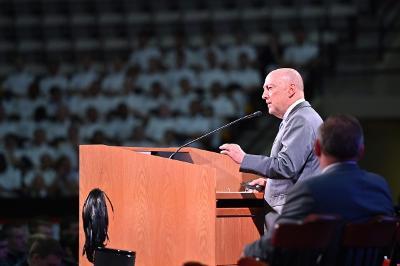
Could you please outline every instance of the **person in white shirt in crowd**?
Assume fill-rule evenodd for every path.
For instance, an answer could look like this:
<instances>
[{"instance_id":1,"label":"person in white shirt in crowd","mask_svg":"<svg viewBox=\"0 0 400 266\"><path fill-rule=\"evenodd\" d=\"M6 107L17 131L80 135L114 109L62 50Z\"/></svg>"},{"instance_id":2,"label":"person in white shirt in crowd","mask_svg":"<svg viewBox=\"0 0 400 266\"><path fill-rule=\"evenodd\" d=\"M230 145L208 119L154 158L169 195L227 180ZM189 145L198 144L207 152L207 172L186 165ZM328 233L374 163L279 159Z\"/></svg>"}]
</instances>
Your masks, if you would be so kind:
<instances>
[{"instance_id":1,"label":"person in white shirt in crowd","mask_svg":"<svg viewBox=\"0 0 400 266\"><path fill-rule=\"evenodd\" d=\"M35 170L35 174L28 178L23 179L28 192L31 188L37 191L39 196L53 196L57 195L57 191L55 186L55 182L57 178L56 173L54 169L54 163L55 157L47 153L43 153L40 157L40 163Z\"/></svg>"},{"instance_id":2,"label":"person in white shirt in crowd","mask_svg":"<svg viewBox=\"0 0 400 266\"><path fill-rule=\"evenodd\" d=\"M304 80L305 85L308 89L306 91L306 98L310 100L315 96L316 89L322 89L318 87L320 79L319 68L319 49L317 44L307 40L306 32L302 26L295 26L293 29L293 35L295 39L295 42L285 48L283 52L283 64L294 69L298 69L302 76Z\"/></svg>"},{"instance_id":3,"label":"person in white shirt in crowd","mask_svg":"<svg viewBox=\"0 0 400 266\"><path fill-rule=\"evenodd\" d=\"M9 91L15 96L19 97L23 97L26 93L30 85L34 82L35 78L35 75L27 69L23 62L24 61L20 58L19 57L16 61L15 66L15 71L7 76L7 77L2 84L2 85L4 89Z\"/></svg>"},{"instance_id":4,"label":"person in white shirt in crowd","mask_svg":"<svg viewBox=\"0 0 400 266\"><path fill-rule=\"evenodd\" d=\"M161 84L162 84L163 87L168 87L167 79L165 70L160 59L156 58L151 58L149 61L149 66L147 71L140 74L137 81L137 85L141 88L147 93L150 89L153 83L157 82Z\"/></svg>"},{"instance_id":5,"label":"person in white shirt in crowd","mask_svg":"<svg viewBox=\"0 0 400 266\"><path fill-rule=\"evenodd\" d=\"M247 41L246 34L242 31L237 31L235 35L235 42L227 47L226 58L226 62L233 68L241 68L240 65L240 57L244 54L246 55L249 61L253 64L256 62L257 58L257 51L254 46L250 45Z\"/></svg>"},{"instance_id":6,"label":"person in white shirt in crowd","mask_svg":"<svg viewBox=\"0 0 400 266\"><path fill-rule=\"evenodd\" d=\"M89 141L94 136L95 132L99 131L103 132L103 131L107 126L103 118L99 113L97 108L93 106L88 106L85 112L85 115L82 126L81 125L80 132L82 133L83 141Z\"/></svg>"},{"instance_id":7,"label":"person in white shirt in crowd","mask_svg":"<svg viewBox=\"0 0 400 266\"><path fill-rule=\"evenodd\" d=\"M18 153L18 149L21 143L20 144L20 139L17 135L10 133L8 133L2 138L1 149L5 156L7 161L8 162L13 166L11 167L16 167L18 164L19 160Z\"/></svg>"},{"instance_id":8,"label":"person in white shirt in crowd","mask_svg":"<svg viewBox=\"0 0 400 266\"><path fill-rule=\"evenodd\" d=\"M279 33L275 32L271 32L270 29L266 29L261 33L267 35L268 41L265 45L259 47L258 54L258 67L259 71L262 76L266 73L268 73L282 65L282 56L284 48L281 42Z\"/></svg>"},{"instance_id":9,"label":"person in white shirt in crowd","mask_svg":"<svg viewBox=\"0 0 400 266\"><path fill-rule=\"evenodd\" d=\"M184 142L191 140L198 137L203 134L209 131L213 128L213 124L211 120L206 116L205 111L205 107L199 99L194 99L189 106L189 113L186 115L179 116L176 121L176 131L184 138L185 138ZM193 143L193 147L203 147L202 141L197 143ZM208 141L207 139L203 141Z\"/></svg>"},{"instance_id":10,"label":"person in white shirt in crowd","mask_svg":"<svg viewBox=\"0 0 400 266\"><path fill-rule=\"evenodd\" d=\"M55 113L59 106L67 103L65 91L62 91L60 88L56 87L52 87L50 90L50 92L47 98L47 101L45 107L48 114L55 114Z\"/></svg>"},{"instance_id":11,"label":"person in white shirt in crowd","mask_svg":"<svg viewBox=\"0 0 400 266\"><path fill-rule=\"evenodd\" d=\"M96 81L90 85L87 89L80 93L71 97L70 98L68 104L71 111L76 115L81 116L85 113L89 106L95 107L99 113L99 115L103 116L115 107L117 104L118 99L104 95L101 90L100 85L100 81Z\"/></svg>"},{"instance_id":12,"label":"person in white shirt in crowd","mask_svg":"<svg viewBox=\"0 0 400 266\"><path fill-rule=\"evenodd\" d=\"M95 66L92 61L93 60L89 57L84 57L81 62L78 72L72 75L69 84L71 91L80 91L86 89L94 83L99 78L99 74L96 70Z\"/></svg>"},{"instance_id":13,"label":"person in white shirt in crowd","mask_svg":"<svg viewBox=\"0 0 400 266\"><path fill-rule=\"evenodd\" d=\"M182 78L179 83L178 87L180 91L179 94L175 95L176 96L172 98L171 107L174 111L176 111L182 115L189 114L190 112L190 104L199 97L192 85L192 84L188 79L184 78Z\"/></svg>"},{"instance_id":14,"label":"person in white shirt in crowd","mask_svg":"<svg viewBox=\"0 0 400 266\"><path fill-rule=\"evenodd\" d=\"M164 64L167 69L172 69L176 67L177 59L177 57L183 58L183 66L187 66L187 55L188 49L187 51L188 46L189 46L185 37L184 33L180 32L176 32L174 35L174 42L172 46L172 47L167 48L163 53L163 58Z\"/></svg>"},{"instance_id":15,"label":"person in white shirt in crowd","mask_svg":"<svg viewBox=\"0 0 400 266\"><path fill-rule=\"evenodd\" d=\"M192 86L197 87L199 83L197 77L196 73L186 65L185 61L186 61L185 57L187 57L182 53L177 53L175 58L176 62L175 61L174 67L169 68L169 69L166 74L166 76L169 82L169 87L172 88L172 94L177 97L180 93L180 88L179 90L181 80L186 79Z\"/></svg>"},{"instance_id":16,"label":"person in white shirt in crowd","mask_svg":"<svg viewBox=\"0 0 400 266\"><path fill-rule=\"evenodd\" d=\"M149 99L149 95L141 92L131 92L131 93L117 97L120 103L124 103L127 107L128 106L131 111L134 115L139 117L142 119L146 119L149 115L149 111L154 108L157 104L157 102L154 102Z\"/></svg>"},{"instance_id":17,"label":"person in white shirt in crowd","mask_svg":"<svg viewBox=\"0 0 400 266\"><path fill-rule=\"evenodd\" d=\"M262 81L259 71L256 67L250 60L246 53L240 53L238 60L238 65L236 68L229 71L229 79L230 85L238 85L236 86L228 86L228 93L234 100L236 104L237 102L238 115L244 115L246 106L250 101L254 106L255 99L259 99L259 91L258 89L259 85ZM229 89L233 89L236 88L233 92ZM236 89L240 86L240 90Z\"/></svg>"},{"instance_id":18,"label":"person in white shirt in crowd","mask_svg":"<svg viewBox=\"0 0 400 266\"><path fill-rule=\"evenodd\" d=\"M133 65L128 68L123 89L123 93L115 97L118 103L124 103L131 110L132 114L143 119L147 118L148 111L153 107L152 102L148 98L145 91L140 87L138 83L138 79L140 75L140 69L137 65Z\"/></svg>"},{"instance_id":19,"label":"person in white shirt in crowd","mask_svg":"<svg viewBox=\"0 0 400 266\"><path fill-rule=\"evenodd\" d=\"M171 95L162 84L158 82L155 82L151 84L150 92L146 93L147 99L147 103L146 103L148 110L153 110L157 109L159 105L166 105L170 106L170 104L172 97Z\"/></svg>"},{"instance_id":20,"label":"person in white shirt in crowd","mask_svg":"<svg viewBox=\"0 0 400 266\"><path fill-rule=\"evenodd\" d=\"M125 80L125 71L124 62L119 58L115 58L113 61L112 65L108 71L108 72L101 82L101 88L104 93L111 96L116 95L123 93L123 91Z\"/></svg>"},{"instance_id":21,"label":"person in white shirt in crowd","mask_svg":"<svg viewBox=\"0 0 400 266\"><path fill-rule=\"evenodd\" d=\"M46 105L47 101L46 97L43 97L39 88L39 83L36 79L29 87L23 97L15 98L10 102L10 107L11 113L17 114L20 118L22 122L32 119L32 115L37 107Z\"/></svg>"},{"instance_id":22,"label":"person in white shirt in crowd","mask_svg":"<svg viewBox=\"0 0 400 266\"><path fill-rule=\"evenodd\" d=\"M293 28L294 43L290 44L284 49L283 56L284 63L297 69L303 70L303 69L309 67L307 66L311 64L317 59L319 51L318 47L315 43L309 42L306 38L306 34L304 28L299 26Z\"/></svg>"},{"instance_id":23,"label":"person in white shirt in crowd","mask_svg":"<svg viewBox=\"0 0 400 266\"><path fill-rule=\"evenodd\" d=\"M193 52L188 43L183 32L177 32L174 37L175 42L173 48L166 52L164 61L166 66L170 69L179 69L183 67L188 69L193 64L197 57L196 53Z\"/></svg>"},{"instance_id":24,"label":"person in white shirt in crowd","mask_svg":"<svg viewBox=\"0 0 400 266\"><path fill-rule=\"evenodd\" d=\"M203 37L203 43L200 47L197 52L197 57L198 65L201 69L205 70L208 68L214 68L215 66L219 66L223 63L225 62L225 55L223 51L216 41L214 33L208 29L206 29L204 34ZM209 58L209 54L211 53L213 54L215 58L214 57L215 62L210 63Z\"/></svg>"},{"instance_id":25,"label":"person in white shirt in crowd","mask_svg":"<svg viewBox=\"0 0 400 266\"><path fill-rule=\"evenodd\" d=\"M113 139L117 139L120 141L124 141L128 139L131 133L133 128L140 124L140 121L136 118L134 116L129 109L126 104L121 102L118 106L107 115L107 127L103 129L107 136Z\"/></svg>"},{"instance_id":26,"label":"person in white shirt in crowd","mask_svg":"<svg viewBox=\"0 0 400 266\"><path fill-rule=\"evenodd\" d=\"M16 153L16 157L20 159L23 155L24 156L28 157L33 163L35 167L39 166L41 162L40 161L43 154L50 154L48 155L53 156L57 153L56 152L49 144L47 138L47 134L45 129L40 127L35 129L32 137L30 138L33 140L23 147L18 149Z\"/></svg>"},{"instance_id":27,"label":"person in white shirt in crowd","mask_svg":"<svg viewBox=\"0 0 400 266\"><path fill-rule=\"evenodd\" d=\"M240 112L237 111L241 109L236 108L235 103L233 98L228 95L225 91L225 88L218 82L214 82L211 86L210 92L207 96L208 101L213 110L214 115L220 118L224 119L228 119L240 115Z\"/></svg>"},{"instance_id":28,"label":"person in white shirt in crowd","mask_svg":"<svg viewBox=\"0 0 400 266\"><path fill-rule=\"evenodd\" d=\"M236 115L239 116L244 116L247 110L254 110L254 106L253 105L249 100L249 96L241 86L235 83L230 83L226 88L226 94L229 99L231 99L233 103L236 110Z\"/></svg>"},{"instance_id":29,"label":"person in white shirt in crowd","mask_svg":"<svg viewBox=\"0 0 400 266\"><path fill-rule=\"evenodd\" d=\"M58 105L51 120L46 126L47 132L49 142L52 143L57 142L63 139L66 139L68 130L71 124L71 116L69 108L66 104L61 104L59 105Z\"/></svg>"},{"instance_id":30,"label":"person in white shirt in crowd","mask_svg":"<svg viewBox=\"0 0 400 266\"><path fill-rule=\"evenodd\" d=\"M6 178L1 181L0 182L5 182L8 184L2 187L7 187L11 194L15 193L12 190L16 189L20 193L26 194L24 185L24 181L26 178L31 179L33 174L34 174L32 161L26 156L21 156L18 152L19 145L18 142L18 137L12 134L9 134L4 137L4 139L0 149L3 151L3 155L6 161L7 169L7 174L4 174L8 177L13 179L9 180Z\"/></svg>"},{"instance_id":31,"label":"person in white shirt in crowd","mask_svg":"<svg viewBox=\"0 0 400 266\"><path fill-rule=\"evenodd\" d=\"M151 115L147 124L145 132L148 137L155 141L159 143L164 138L164 134L169 130L175 130L176 124L176 120L169 106L169 104L165 103L159 103L157 107L152 111L155 112L155 115Z\"/></svg>"},{"instance_id":32,"label":"person in white shirt in crowd","mask_svg":"<svg viewBox=\"0 0 400 266\"><path fill-rule=\"evenodd\" d=\"M76 124L71 124L67 130L67 134L66 139L57 143L56 149L58 152L57 156L58 155L59 157L63 156L67 156L70 160L72 169L77 169L78 167L78 148L81 142L82 142L82 138L80 136L80 129L78 125Z\"/></svg>"},{"instance_id":33,"label":"person in white shirt in crowd","mask_svg":"<svg viewBox=\"0 0 400 266\"><path fill-rule=\"evenodd\" d=\"M17 197L18 193L21 188L21 177L20 173L17 168L13 167L7 160L5 155L1 153L0 154L0 197Z\"/></svg>"},{"instance_id":34,"label":"person in white shirt in crowd","mask_svg":"<svg viewBox=\"0 0 400 266\"><path fill-rule=\"evenodd\" d=\"M60 156L54 163L54 167L57 177L55 181L55 186L59 194L63 196L76 196L79 190L78 188L79 180L78 173L78 169L73 167L69 157L65 156Z\"/></svg>"},{"instance_id":35,"label":"person in white shirt in crowd","mask_svg":"<svg viewBox=\"0 0 400 266\"><path fill-rule=\"evenodd\" d=\"M156 141L152 140L147 136L145 131L145 127L141 125L140 125L133 128L128 140L122 143L124 146L139 147L152 147L156 146Z\"/></svg>"},{"instance_id":36,"label":"person in white shirt in crowd","mask_svg":"<svg viewBox=\"0 0 400 266\"><path fill-rule=\"evenodd\" d=\"M20 133L19 132L18 126L18 122L11 121L11 120L9 117L8 113L4 107L0 103L0 138L4 137L6 135L11 133L16 134Z\"/></svg>"},{"instance_id":37,"label":"person in white shirt in crowd","mask_svg":"<svg viewBox=\"0 0 400 266\"><path fill-rule=\"evenodd\" d=\"M250 59L247 53L242 52L238 54L238 60L237 64L235 68L229 71L229 81L236 84L240 85L247 93L253 91L258 90L259 85L262 81L260 74L254 64Z\"/></svg>"},{"instance_id":38,"label":"person in white shirt in crowd","mask_svg":"<svg viewBox=\"0 0 400 266\"><path fill-rule=\"evenodd\" d=\"M49 95L50 91L50 89L54 87L58 87L62 90L67 90L69 84L68 80L66 76L60 72L59 64L57 63L51 63L48 68L48 72L46 76L42 78L39 84L40 89L42 94L47 95Z\"/></svg>"},{"instance_id":39,"label":"person in white shirt in crowd","mask_svg":"<svg viewBox=\"0 0 400 266\"><path fill-rule=\"evenodd\" d=\"M123 94L125 95L133 93L136 93L143 92L143 88L140 88L138 84L138 80L141 75L141 71L139 66L137 65L130 65L132 66L128 66L126 72L123 87Z\"/></svg>"},{"instance_id":40,"label":"person in white shirt in crowd","mask_svg":"<svg viewBox=\"0 0 400 266\"><path fill-rule=\"evenodd\" d=\"M211 51L207 51L209 52L206 54L207 62L207 68L200 72L199 77L200 82L200 86L206 91L210 90L213 83L218 82L223 86L224 86L228 85L229 81L228 80L228 73L222 69L220 65L218 63L215 53Z\"/></svg>"},{"instance_id":41,"label":"person in white shirt in crowd","mask_svg":"<svg viewBox=\"0 0 400 266\"><path fill-rule=\"evenodd\" d=\"M138 37L138 42L136 47L134 47L129 59L130 63L133 64L138 64L143 71L145 71L149 69L149 63L151 59L160 59L162 55L161 51L160 50L157 46L154 46L150 45L152 35L148 32L144 31L144 32L140 33Z\"/></svg>"},{"instance_id":42,"label":"person in white shirt in crowd","mask_svg":"<svg viewBox=\"0 0 400 266\"><path fill-rule=\"evenodd\" d=\"M45 182L45 178L43 176L41 172L35 172L33 178L31 179L29 184L25 184L27 193L25 194L29 197L38 198L44 198L49 196L48 191L48 189Z\"/></svg>"},{"instance_id":43,"label":"person in white shirt in crowd","mask_svg":"<svg viewBox=\"0 0 400 266\"><path fill-rule=\"evenodd\" d=\"M21 184L22 188L21 189L22 195L29 195L29 189L26 185L26 181L24 180L32 180L36 174L36 172L34 166L32 162L28 157L24 156L22 156L22 157L18 159L18 163L17 168L20 174L21 180Z\"/></svg>"},{"instance_id":44,"label":"person in white shirt in crowd","mask_svg":"<svg viewBox=\"0 0 400 266\"><path fill-rule=\"evenodd\" d=\"M31 140L34 134L34 131L38 128L46 128L50 122L50 117L44 104L39 106L34 110L30 119L27 119L19 121L18 125L18 129L19 131L17 135L25 140Z\"/></svg>"}]
</instances>

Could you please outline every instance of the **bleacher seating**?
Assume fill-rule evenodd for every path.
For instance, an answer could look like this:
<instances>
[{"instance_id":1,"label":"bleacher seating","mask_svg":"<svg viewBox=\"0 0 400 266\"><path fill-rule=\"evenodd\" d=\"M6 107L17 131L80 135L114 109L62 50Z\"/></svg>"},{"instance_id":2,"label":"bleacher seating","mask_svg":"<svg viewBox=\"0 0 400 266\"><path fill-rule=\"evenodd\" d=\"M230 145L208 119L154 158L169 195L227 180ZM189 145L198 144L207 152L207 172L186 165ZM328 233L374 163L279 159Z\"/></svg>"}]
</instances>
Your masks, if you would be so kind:
<instances>
[{"instance_id":1,"label":"bleacher seating","mask_svg":"<svg viewBox=\"0 0 400 266\"><path fill-rule=\"evenodd\" d=\"M276 1L185 1L181 0L169 1L137 1L133 2L124 0L112 1L96 1L88 0L84 1L68 0L47 1L35 0L3 0L2 5L2 11L0 15L0 27L4 33L3 37L0 43L0 53L4 59L3 64L12 63L12 56L7 58L6 54L20 54L36 62L44 58L51 60L59 53L65 61L77 58L85 51L97 55L109 54L122 54L127 52L127 43L134 39L138 32L144 29L150 29L163 38L169 35L179 28L191 33L190 36L200 35L205 25L210 26L219 34L230 34L233 28L240 28L246 31L250 36L259 35L266 28L281 32L285 36L291 22L300 21L316 34L326 34L321 28L325 23L336 26L329 30L329 35L339 34L335 29L346 28L347 18L357 15L357 5L356 1L350 1L345 4L334 1L326 1L314 4L313 1L292 1L288 3ZM332 38L322 38L323 42L331 42L336 39ZM258 42L253 45L266 45L266 42ZM3 67L3 74L7 74L9 69ZM253 36L250 40L261 40ZM283 36L283 41L291 41ZM72 47L73 57L69 52ZM107 55L103 58L111 58Z\"/></svg>"}]
</instances>

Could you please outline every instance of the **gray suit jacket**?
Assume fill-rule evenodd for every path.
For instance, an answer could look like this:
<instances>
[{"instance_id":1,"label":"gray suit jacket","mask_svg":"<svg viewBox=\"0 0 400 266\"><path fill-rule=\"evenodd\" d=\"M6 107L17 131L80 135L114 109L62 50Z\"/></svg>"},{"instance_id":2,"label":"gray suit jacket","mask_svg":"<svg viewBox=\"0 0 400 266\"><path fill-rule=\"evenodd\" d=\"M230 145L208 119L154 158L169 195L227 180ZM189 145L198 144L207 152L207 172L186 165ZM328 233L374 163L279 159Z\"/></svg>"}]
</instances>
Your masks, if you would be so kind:
<instances>
[{"instance_id":1,"label":"gray suit jacket","mask_svg":"<svg viewBox=\"0 0 400 266\"><path fill-rule=\"evenodd\" d=\"M272 207L282 205L285 203L288 190L297 182L319 173L319 162L313 152L314 143L317 135L317 131L322 122L321 118L318 114L307 101L305 101L295 106L286 118L282 122L278 133L273 144L271 151L270 156L254 155L246 154L240 168L241 172L248 172L267 177L267 181L264 196L267 203Z\"/></svg>"}]
</instances>

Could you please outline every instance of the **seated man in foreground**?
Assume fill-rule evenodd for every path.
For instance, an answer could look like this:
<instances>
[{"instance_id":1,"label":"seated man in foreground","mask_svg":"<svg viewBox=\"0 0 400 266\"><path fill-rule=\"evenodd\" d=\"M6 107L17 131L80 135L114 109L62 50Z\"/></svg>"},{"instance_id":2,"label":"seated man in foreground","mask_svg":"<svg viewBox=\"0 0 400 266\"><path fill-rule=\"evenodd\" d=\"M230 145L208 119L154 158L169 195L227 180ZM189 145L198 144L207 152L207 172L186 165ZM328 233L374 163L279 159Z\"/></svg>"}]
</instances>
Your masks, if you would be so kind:
<instances>
[{"instance_id":1,"label":"seated man in foreground","mask_svg":"<svg viewBox=\"0 0 400 266\"><path fill-rule=\"evenodd\" d=\"M339 214L345 222L358 221L377 215L393 216L393 204L388 185L383 177L358 168L357 161L364 154L363 134L361 126L355 118L347 115L330 116L319 128L314 150L320 162L321 174L304 182L297 183L289 193L281 214L275 223L283 223L303 220L309 214ZM243 256L256 257L268 262L268 257L271 250L270 241L273 230L271 230L259 240L245 247Z\"/></svg>"}]
</instances>

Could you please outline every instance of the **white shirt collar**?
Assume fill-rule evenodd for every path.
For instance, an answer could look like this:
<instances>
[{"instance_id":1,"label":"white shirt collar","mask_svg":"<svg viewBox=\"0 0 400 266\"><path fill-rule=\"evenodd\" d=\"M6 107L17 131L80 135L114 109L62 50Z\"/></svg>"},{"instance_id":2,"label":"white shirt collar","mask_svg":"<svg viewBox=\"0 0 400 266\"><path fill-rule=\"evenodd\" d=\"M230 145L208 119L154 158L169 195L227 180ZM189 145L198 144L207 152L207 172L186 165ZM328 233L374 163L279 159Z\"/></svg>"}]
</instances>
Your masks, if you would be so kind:
<instances>
[{"instance_id":1,"label":"white shirt collar","mask_svg":"<svg viewBox=\"0 0 400 266\"><path fill-rule=\"evenodd\" d=\"M286 111L282 119L283 120L285 120L289 114L293 109L295 106L305 101L304 97L303 99L300 99L296 101L292 104L289 107Z\"/></svg>"}]
</instances>

